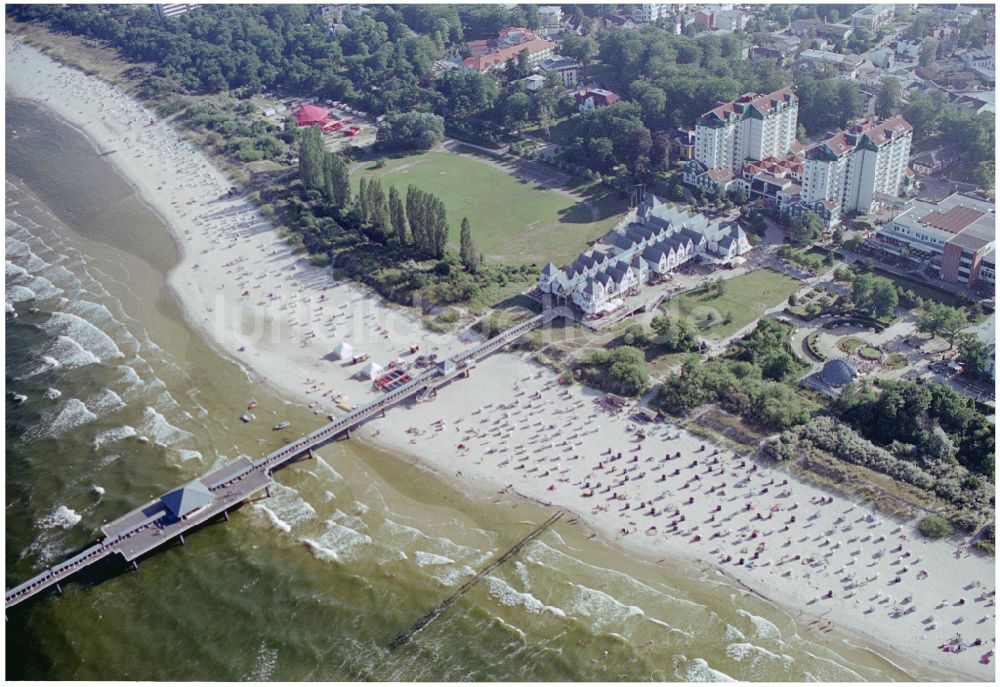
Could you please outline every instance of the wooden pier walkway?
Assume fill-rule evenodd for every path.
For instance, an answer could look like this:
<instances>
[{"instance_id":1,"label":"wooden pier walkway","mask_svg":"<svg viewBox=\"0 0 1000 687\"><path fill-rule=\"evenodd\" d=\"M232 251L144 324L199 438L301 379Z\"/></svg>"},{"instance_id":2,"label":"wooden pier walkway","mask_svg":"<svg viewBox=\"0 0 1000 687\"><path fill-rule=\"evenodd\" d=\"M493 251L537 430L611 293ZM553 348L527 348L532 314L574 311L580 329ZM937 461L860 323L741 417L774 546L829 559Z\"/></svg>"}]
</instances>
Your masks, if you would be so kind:
<instances>
[{"instance_id":1,"label":"wooden pier walkway","mask_svg":"<svg viewBox=\"0 0 1000 687\"><path fill-rule=\"evenodd\" d=\"M468 376L474 363L557 317L573 318L567 308L556 308L531 318L464 352L442 362L394 390L332 421L315 431L255 461L243 457L176 488L102 527L103 537L89 547L21 584L6 591L5 604L9 608L52 587L61 592L61 581L112 554L118 554L137 568L136 559L175 538L183 542L184 533L221 515L228 520L229 510L261 491L268 492L273 480L272 471L311 455L314 449L341 436L349 436L350 431L375 416L382 416L388 408L411 398L422 399L455 379Z\"/></svg>"}]
</instances>

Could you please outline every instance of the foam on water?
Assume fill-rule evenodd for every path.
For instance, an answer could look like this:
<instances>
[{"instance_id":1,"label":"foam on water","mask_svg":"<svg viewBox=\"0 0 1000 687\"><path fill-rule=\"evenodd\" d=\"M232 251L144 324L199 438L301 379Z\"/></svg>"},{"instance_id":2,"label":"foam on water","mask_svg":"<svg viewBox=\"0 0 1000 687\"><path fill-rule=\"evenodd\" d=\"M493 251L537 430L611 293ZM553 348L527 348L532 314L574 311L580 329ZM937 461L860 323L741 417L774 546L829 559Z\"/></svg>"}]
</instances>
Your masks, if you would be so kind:
<instances>
[{"instance_id":1,"label":"foam on water","mask_svg":"<svg viewBox=\"0 0 1000 687\"><path fill-rule=\"evenodd\" d=\"M414 551L414 557L415 563L420 567L425 567L439 565L455 564L455 561L449 558L432 553L421 551Z\"/></svg>"},{"instance_id":2,"label":"foam on water","mask_svg":"<svg viewBox=\"0 0 1000 687\"><path fill-rule=\"evenodd\" d=\"M74 340L83 348L91 353L102 361L121 358L125 356L111 337L94 325L74 314L57 310L42 327L46 331L52 334L59 333Z\"/></svg>"},{"instance_id":3,"label":"foam on water","mask_svg":"<svg viewBox=\"0 0 1000 687\"><path fill-rule=\"evenodd\" d=\"M121 365L116 368L119 374L114 384L119 385L127 385L126 389L123 393L127 396L131 394L134 390L142 388L145 384L134 368L128 365Z\"/></svg>"},{"instance_id":4,"label":"foam on water","mask_svg":"<svg viewBox=\"0 0 1000 687\"><path fill-rule=\"evenodd\" d=\"M297 490L279 482L271 485L271 496L268 500L268 509L290 527L312 520L316 518L316 511L308 502L304 500Z\"/></svg>"},{"instance_id":5,"label":"foam on water","mask_svg":"<svg viewBox=\"0 0 1000 687\"><path fill-rule=\"evenodd\" d=\"M653 588L629 575L618 570L592 565L549 546L537 538L527 546L524 558L529 562L541 566L563 571L579 566L597 573L602 577L608 577L622 583L639 592L652 594L663 600L696 608L705 608L702 604L687 599L676 597L661 590Z\"/></svg>"},{"instance_id":6,"label":"foam on water","mask_svg":"<svg viewBox=\"0 0 1000 687\"><path fill-rule=\"evenodd\" d=\"M781 639L781 633L778 627L768 620L762 617L754 615L742 609L738 609L737 614L750 620L754 627L754 637L765 639Z\"/></svg>"},{"instance_id":7,"label":"foam on water","mask_svg":"<svg viewBox=\"0 0 1000 687\"><path fill-rule=\"evenodd\" d=\"M34 292L36 300L43 300L55 298L64 293L63 289L57 287L44 277L40 276L34 276L24 285Z\"/></svg>"},{"instance_id":8,"label":"foam on water","mask_svg":"<svg viewBox=\"0 0 1000 687\"><path fill-rule=\"evenodd\" d=\"M174 398L169 391L164 390L155 400L155 404L157 407L168 411L177 410L180 406L178 402Z\"/></svg>"},{"instance_id":9,"label":"foam on water","mask_svg":"<svg viewBox=\"0 0 1000 687\"><path fill-rule=\"evenodd\" d=\"M278 650L267 646L264 642L260 643L253 669L250 672L244 679L244 681L253 682L265 682L270 680L275 668L279 654Z\"/></svg>"},{"instance_id":10,"label":"foam on water","mask_svg":"<svg viewBox=\"0 0 1000 687\"><path fill-rule=\"evenodd\" d=\"M193 460L202 460L203 456L202 453L196 450L182 449L170 449L179 456L182 462L187 462Z\"/></svg>"},{"instance_id":11,"label":"foam on water","mask_svg":"<svg viewBox=\"0 0 1000 687\"><path fill-rule=\"evenodd\" d=\"M316 465L321 468L333 479L339 482L344 482L343 477L327 462L320 456L316 455Z\"/></svg>"},{"instance_id":12,"label":"foam on water","mask_svg":"<svg viewBox=\"0 0 1000 687\"><path fill-rule=\"evenodd\" d=\"M107 444L115 442L125 438L137 436L136 429L128 425L123 426L114 428L99 432L95 438L93 445L95 451Z\"/></svg>"},{"instance_id":13,"label":"foam on water","mask_svg":"<svg viewBox=\"0 0 1000 687\"><path fill-rule=\"evenodd\" d=\"M99 357L85 348L75 340L67 336L59 335L47 349L46 355L42 356L43 365L36 371L27 376L33 376L52 369L61 367L68 369L73 369L99 363L101 362Z\"/></svg>"},{"instance_id":14,"label":"foam on water","mask_svg":"<svg viewBox=\"0 0 1000 687\"><path fill-rule=\"evenodd\" d=\"M836 661L826 658L818 656L808 651L803 651L804 654L817 662L812 668L812 672L817 675L819 681L828 682L842 682L851 681L862 682L866 680L858 673Z\"/></svg>"},{"instance_id":15,"label":"foam on water","mask_svg":"<svg viewBox=\"0 0 1000 687\"><path fill-rule=\"evenodd\" d=\"M151 406L147 406L143 414L143 419L138 428L139 432L156 442L171 445L190 438L192 434L170 424L163 415Z\"/></svg>"},{"instance_id":16,"label":"foam on water","mask_svg":"<svg viewBox=\"0 0 1000 687\"><path fill-rule=\"evenodd\" d=\"M25 434L25 439L33 439L45 437L57 437L97 419L96 415L90 411L80 399L71 398L66 401L51 415L49 420L43 425L37 425L29 429Z\"/></svg>"},{"instance_id":17,"label":"foam on water","mask_svg":"<svg viewBox=\"0 0 1000 687\"><path fill-rule=\"evenodd\" d=\"M559 617L565 617L566 613L562 609L546 605L529 592L519 592L503 580L493 576L487 576L486 581L490 596L503 606L512 607L519 606L528 612L534 614L539 614L545 611L549 612Z\"/></svg>"},{"instance_id":18,"label":"foam on water","mask_svg":"<svg viewBox=\"0 0 1000 687\"><path fill-rule=\"evenodd\" d=\"M55 388L49 387L44 394L44 397L50 400L55 400L62 396L62 392Z\"/></svg>"},{"instance_id":19,"label":"foam on water","mask_svg":"<svg viewBox=\"0 0 1000 687\"><path fill-rule=\"evenodd\" d=\"M276 513L266 506L260 503L255 503L252 507L254 511L264 514L265 516L274 527L287 533L291 531L291 525L279 518Z\"/></svg>"},{"instance_id":20,"label":"foam on water","mask_svg":"<svg viewBox=\"0 0 1000 687\"><path fill-rule=\"evenodd\" d=\"M601 628L612 623L619 624L632 617L645 615L644 611L639 607L622 603L604 592L575 583L570 583L577 591L575 597L568 606L569 612L585 616L595 621L595 626Z\"/></svg>"},{"instance_id":21,"label":"foam on water","mask_svg":"<svg viewBox=\"0 0 1000 687\"><path fill-rule=\"evenodd\" d=\"M11 285L6 287L6 300L11 303L15 304L34 299L36 298L36 293L26 286L18 285Z\"/></svg>"},{"instance_id":22,"label":"foam on water","mask_svg":"<svg viewBox=\"0 0 1000 687\"><path fill-rule=\"evenodd\" d=\"M85 405L99 416L115 412L125 407L125 403L119 395L110 389L104 389L87 399Z\"/></svg>"},{"instance_id":23,"label":"foam on water","mask_svg":"<svg viewBox=\"0 0 1000 687\"><path fill-rule=\"evenodd\" d=\"M41 528L50 529L60 528L63 529L68 529L80 522L82 516L72 509L64 505L59 505L49 514L38 521L37 526Z\"/></svg>"},{"instance_id":24,"label":"foam on water","mask_svg":"<svg viewBox=\"0 0 1000 687\"><path fill-rule=\"evenodd\" d=\"M705 660L700 658L694 658L687 667L683 677L686 682L735 682L736 680L722 672L711 668Z\"/></svg>"},{"instance_id":25,"label":"foam on water","mask_svg":"<svg viewBox=\"0 0 1000 687\"><path fill-rule=\"evenodd\" d=\"M749 643L734 643L726 646L726 655L730 658L738 662L745 663L752 667L757 667L760 663L776 662L781 663L785 670L790 669L794 661L793 657L786 655L778 655L762 647Z\"/></svg>"},{"instance_id":26,"label":"foam on water","mask_svg":"<svg viewBox=\"0 0 1000 687\"><path fill-rule=\"evenodd\" d=\"M731 642L736 641L741 641L746 639L744 633L734 626L727 623L722 638L725 641Z\"/></svg>"},{"instance_id":27,"label":"foam on water","mask_svg":"<svg viewBox=\"0 0 1000 687\"><path fill-rule=\"evenodd\" d=\"M476 570L469 566L465 565L450 567L443 566L436 569L432 577L446 587L452 587L457 585L467 579L473 577L477 574Z\"/></svg>"},{"instance_id":28,"label":"foam on water","mask_svg":"<svg viewBox=\"0 0 1000 687\"><path fill-rule=\"evenodd\" d=\"M383 522L382 529L387 531L394 538L403 539L400 543L400 548L407 544L412 545L418 545L423 549L430 549L432 553L449 558L456 562L477 564L492 554L492 552L485 552L459 544L449 539L442 537L430 537L419 529L398 523L386 518Z\"/></svg>"},{"instance_id":29,"label":"foam on water","mask_svg":"<svg viewBox=\"0 0 1000 687\"><path fill-rule=\"evenodd\" d=\"M98 495L99 497L104 495L106 492L105 488L96 484L92 486L92 491Z\"/></svg>"},{"instance_id":30,"label":"foam on water","mask_svg":"<svg viewBox=\"0 0 1000 687\"><path fill-rule=\"evenodd\" d=\"M519 628L505 621L500 616L493 616L493 621L499 626L505 630L517 636L520 641L524 642L527 640L527 636L525 632Z\"/></svg>"},{"instance_id":31,"label":"foam on water","mask_svg":"<svg viewBox=\"0 0 1000 687\"><path fill-rule=\"evenodd\" d=\"M329 562L338 562L351 559L358 553L359 549L372 543L371 537L331 520L325 522L328 528L320 536L311 538L303 538L301 541L308 546L315 556L321 560Z\"/></svg>"},{"instance_id":32,"label":"foam on water","mask_svg":"<svg viewBox=\"0 0 1000 687\"><path fill-rule=\"evenodd\" d=\"M526 588L531 588L531 581L529 572L527 566L519 560L514 563L515 574L516 573L522 585Z\"/></svg>"},{"instance_id":33,"label":"foam on water","mask_svg":"<svg viewBox=\"0 0 1000 687\"><path fill-rule=\"evenodd\" d=\"M116 340L127 346L133 353L137 352L141 347L138 340L133 336L126 326L115 317L105 305L85 300L73 300L66 304L66 311L91 323L105 327L114 332Z\"/></svg>"}]
</instances>

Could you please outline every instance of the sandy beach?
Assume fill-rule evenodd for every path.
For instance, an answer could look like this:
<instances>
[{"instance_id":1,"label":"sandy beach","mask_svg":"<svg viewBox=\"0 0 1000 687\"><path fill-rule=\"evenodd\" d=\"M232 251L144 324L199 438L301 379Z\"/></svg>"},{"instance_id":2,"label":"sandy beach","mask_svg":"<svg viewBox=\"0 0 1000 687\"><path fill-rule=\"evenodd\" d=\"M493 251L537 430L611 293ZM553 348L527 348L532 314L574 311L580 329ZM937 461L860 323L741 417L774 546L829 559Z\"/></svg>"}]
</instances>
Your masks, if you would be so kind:
<instances>
[{"instance_id":1,"label":"sandy beach","mask_svg":"<svg viewBox=\"0 0 1000 687\"><path fill-rule=\"evenodd\" d=\"M954 541L928 542L916 532L915 523L900 523L718 447L667 423L642 424L603 408L599 392L579 386L562 387L554 374L518 354L501 353L480 363L470 377L443 388L434 401L397 408L367 426L358 434L485 494L506 490L574 512L600 536L651 559L673 556L706 563L801 617L799 633L844 637L933 673L974 680L995 679L995 571L993 559L976 555ZM310 405L318 416L336 412L336 395L353 405L375 398L370 380L357 376L363 366L335 358L333 349L344 341L385 368L393 361L412 364L414 345L424 354L453 355L478 339L473 335L437 334L359 285L335 281L329 269L317 268L287 246L278 233L244 197L227 194L231 185L202 153L118 88L60 65L33 48L7 40L7 92L41 103L86 133L171 227L183 257L168 279L185 312L223 352L294 401ZM247 399L234 399L234 414L242 413Z\"/></svg>"}]
</instances>

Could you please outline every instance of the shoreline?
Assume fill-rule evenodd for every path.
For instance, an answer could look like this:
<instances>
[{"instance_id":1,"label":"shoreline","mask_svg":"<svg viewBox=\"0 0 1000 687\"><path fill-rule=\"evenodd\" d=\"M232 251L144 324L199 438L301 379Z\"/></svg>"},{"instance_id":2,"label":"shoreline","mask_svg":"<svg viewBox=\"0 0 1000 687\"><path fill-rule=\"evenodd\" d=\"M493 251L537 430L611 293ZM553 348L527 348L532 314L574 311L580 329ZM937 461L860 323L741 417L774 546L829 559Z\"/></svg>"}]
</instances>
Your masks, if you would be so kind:
<instances>
[{"instance_id":1,"label":"shoreline","mask_svg":"<svg viewBox=\"0 0 1000 687\"><path fill-rule=\"evenodd\" d=\"M253 210L246 215L235 214L241 219L231 222L227 219L214 222L203 213L199 214L196 210L203 210L206 204L210 211L215 203L221 203L221 208L231 210L240 203L246 203L244 199L219 199L218 189L213 189L207 193L203 191L199 194L197 188L199 184L198 179L206 180L211 178L226 185L225 177L216 169L207 158L188 143L176 132L161 121L147 130L163 137L168 144L171 136L180 141L169 148L165 145L157 149L162 152L161 167L156 167L157 156L149 165L158 176L172 174L165 166L172 160L188 165L185 170L202 177L181 177L174 182L176 200L171 203L171 195L158 193L166 184L154 189L156 182L151 180L149 169L143 169L142 160L138 153L127 155L120 150L114 155L109 156L112 163L121 175L131 183L137 194L164 222L170 231L172 240L178 252L179 259L177 264L171 269L167 279L168 285L180 308L185 320L192 329L204 333L213 348L227 359L235 361L256 381L263 381L273 388L284 398L290 397L297 400L291 402L315 403L326 385L309 384L309 379L344 377L335 381L337 393L346 393L352 402L367 398L371 393L366 382L358 382L345 375L351 370L345 369L343 365L336 365L336 369L331 369L330 361L316 352L314 342L310 340L318 337L307 337L297 340L294 333L304 327L311 326L315 328L322 326L323 319L318 326L314 317L305 325L297 321L299 316L311 316L315 311L317 303L323 302L324 307L341 303L340 309L354 310L347 317L336 315L331 319L344 320L343 324L351 328L351 335L346 337L339 333L332 337L324 337L323 349L328 351L332 347L331 342L348 338L353 341L364 340L363 349L372 352L372 358L383 364L387 363L389 358L405 348L407 341L419 335L421 351L441 350L441 356L456 352L467 344L450 335L436 335L424 330L421 324L405 314L383 305L377 297L373 298L369 290L356 288L353 284L335 283L329 273L323 274L323 269L304 265L306 261L300 256L288 250L274 228L265 221L258 221ZM628 421L621 418L608 418L606 413L599 410L581 424L575 435L570 436L569 432L574 429L570 424L573 420L578 421L588 410L578 410L586 407L588 400L592 405L597 394L591 390L576 388L569 390L552 386L552 375L532 362L525 360L523 356L507 354L498 354L479 365L473 372L472 377L479 379L485 379L487 383L483 384L466 380L447 387L439 393L439 398L431 403L411 406L403 406L393 410L390 419L394 421L380 420L370 422L359 432L359 436L365 443L387 452L406 455L406 460L429 470L450 484L458 484L461 488L468 489L471 482L476 488L491 489L495 492L497 487L502 487L509 483L518 485L518 489L512 489L518 496L544 505L544 498L554 505L565 508L579 518L579 523L597 534L603 542L612 548L626 551L630 555L637 555L644 560L656 557L671 556L683 560L684 564L705 565L726 577L728 583L746 587L753 593L786 612L792 618L803 615L813 616L808 609L807 596L788 594L789 601L787 605L772 601L765 592L757 590L760 585L751 584L755 581L750 574L734 574L738 572L743 573L743 568L724 569L704 558L708 551L699 551L697 555L694 551L682 547L679 540L662 539L660 535L640 539L637 525L630 535L615 534L624 520L619 515L620 511L612 512L605 511L600 514L592 512L590 517L585 516L586 507L595 501L581 501L579 495L575 499L566 493L574 477L579 484L589 479L597 469L583 465L597 458L600 464L600 456L594 450L588 458L574 453L574 458L567 458L563 456L568 449L559 449L555 441L563 437L563 446L569 445L569 450L578 451L583 454L587 449L574 447L585 444L580 435L589 433L584 429L597 422L603 423L610 422L611 426L607 432L601 436L602 445L611 444L626 454L641 450L630 445L636 443L631 430L627 429ZM992 662L988 670L961 670L954 665L941 665L933 661L922 660L919 651L927 646L918 648L909 638L900 638L901 647L917 652L917 656L908 656L902 651L897 651L897 647L880 643L873 638L879 635L886 637L891 636L896 628L891 621L882 623L882 627L873 622L870 627L861 628L863 623L853 622L849 615L834 612L839 610L834 603L830 611L824 613L831 616L838 615L836 633L843 627L849 632L842 639L848 642L851 634L855 634L865 643L870 642L881 648L887 649L890 654L899 654L901 660L891 662L913 664L915 676L927 672L935 673L935 679L940 679L941 675L954 675L976 680L992 679ZM121 140L113 138L115 135L126 138L136 133L129 129L117 129L109 123L99 128L93 119L85 123L80 122L89 115L95 117L100 115L104 108L96 109L97 105L90 105L88 114L80 111L81 120L74 119L70 103L59 101L53 105L48 99L41 101L28 95L19 95L55 113L85 135L94 144L98 151L111 148L113 144ZM486 459L499 451L503 455L518 453L532 453L538 462L544 459L538 457L539 452L549 455L543 461L555 463L555 469L546 468L546 473L560 471L559 474L575 473L559 484L553 474L551 486L558 488L558 491L539 484L537 477L526 482L527 470L519 475L515 472L505 471L504 464L488 465L491 459ZM508 421L512 417L533 406L540 409L534 413L528 413L533 419L545 410L549 410L552 418L557 414L569 414L561 433L554 429L548 436L550 440L548 448L537 443L538 430L533 434L528 426L518 426L518 419ZM660 436L650 438L655 447L643 449L644 453L654 452L668 444L683 447L685 456L683 464L679 461L669 467L680 467L699 452L693 449L703 440L689 435L667 425L667 432L659 432ZM271 308L273 301L267 302L263 314L260 307L255 309L249 306L256 295L249 301L240 296L242 286L233 289L230 280L225 280L219 287L217 279L228 267L231 274L233 269L239 268L233 279L244 278L247 288L243 290L257 292L261 295L269 289L274 289L271 294L284 287L286 293L281 294L282 304ZM469 391L470 385L479 389L481 402L478 414L486 413L482 424L490 419L494 419L492 424L501 426L497 433L490 432L487 441L482 441L484 430L474 426L472 419L465 418L478 413L469 406L469 400L461 394L461 390ZM64 76L71 68L59 65L32 48L25 48L35 52L43 59L33 58L44 67L44 61L48 60L50 74L46 74L45 79L39 79L38 88L43 89L42 80ZM268 268L272 262L281 263L273 279L269 279L271 270L265 270L266 274L262 277L255 277L245 266L256 260L258 264L263 261ZM447 418L440 429L416 435L402 429L407 425L429 427L434 427L433 417ZM196 225L210 232L210 225L217 224L224 220L227 225L220 227L215 237L210 234L183 229L185 225ZM710 511L700 508L706 504L698 504L698 513L693 509L685 511L694 523L696 517L700 523ZM304 286L287 294L287 283L291 277L285 271L294 273ZM247 356L243 357L230 353L241 343L249 349ZM266 255L259 248L266 249L276 245L283 252L275 258L276 250ZM824 512L825 517L817 518L827 525L833 524L833 514ZM366 320L378 320L372 334L372 329L362 330ZM637 495L629 498L633 500L641 499L646 503L645 495L652 492L641 489ZM798 590L776 588L765 590L777 595ZM243 232L250 233L254 239L240 238L230 241L233 233L238 235ZM318 414L324 414L331 404L326 401L320 401L321 410L313 410ZM456 462L461 462L458 466L467 471L469 475L463 475L460 469L455 476L448 473L456 466ZM526 399L529 387L538 397L539 403L533 403L534 399ZM678 487L676 494L671 494L671 498L680 498L689 494L680 490L685 487ZM575 460L581 461L561 471L563 461ZM249 244L262 237L266 240L273 239L273 243L266 244L262 241L255 246ZM460 434L448 433L443 429L453 424ZM72 70L87 82L90 88L96 88L92 80ZM456 441L460 441L464 445L469 445L468 449L461 452L456 447ZM796 486L801 492L818 493L816 489ZM479 457L479 462L474 465L487 465L482 468L477 468L470 464L474 457ZM247 334L243 332L248 319L253 320L250 324L251 332ZM207 269L199 270L199 263L195 260L205 260ZM610 480L602 472L602 476L592 477L594 481ZM184 197L196 198L200 199L193 205L184 200ZM832 632L830 637L817 638L817 641L832 641L835 636ZM865 649L885 658L881 652L866 646ZM307 292L309 300L300 303L300 295ZM296 383L305 373L316 376L306 377L307 381ZM301 344L297 355L291 350L295 343ZM254 339L243 341L243 336L259 336L260 341ZM103 87L119 92L123 98L128 98L116 88L106 85ZM259 284L267 284L261 289L251 285L255 281ZM521 440L521 451L512 445ZM523 449L526 445L533 443L537 445L531 449ZM311 299L318 293L322 298L316 302ZM102 103L112 101L94 97L95 104L99 99ZM725 472L734 467L733 463L727 463ZM776 470L770 471L760 471L780 475L784 475ZM524 384L526 388L519 391L517 387L518 383ZM407 422L402 422L404 413L410 415ZM936 548L943 549L949 546L942 542ZM969 658L974 653L971 649L963 658ZM193 184L182 183L192 178L196 179ZM516 379L513 389L508 382L512 379ZM762 575L758 578L760 582L768 582ZM288 312L288 305L294 306L292 312ZM779 586L787 587L794 583L790 582ZM619 475L629 476L624 469ZM209 270L217 270L217 274L209 274ZM986 668L979 664L970 668ZM74 105L81 106L85 103L77 101ZM639 513L633 512L630 517L637 517ZM64 98L71 98L70 93L65 93ZM236 323L232 322L232 315L236 315ZM706 487L710 478L706 477L704 481ZM817 605L817 610L829 604ZM126 146L129 151L136 150L131 146ZM735 461L736 457L722 459ZM946 560L948 552L942 552L946 555L941 558ZM941 627L940 634L944 634L945 628ZM297 280L290 285L299 286ZM501 442L494 442L497 437L501 438ZM926 566L932 570L931 561ZM8 72L8 82L11 78L11 72ZM987 642L988 646L992 649L992 642ZM55 88L49 92L59 93ZM248 222L244 229L242 221ZM978 570L984 566L973 566ZM106 130L102 137L101 128ZM117 101L113 101L115 105L121 105ZM745 478L749 482L751 474ZM202 172L207 166L208 172ZM539 466L538 472L545 466ZM653 486L647 483L643 487ZM763 569L763 564L756 569ZM140 127L139 134L144 133ZM542 433L548 431L543 427ZM646 443L644 439L639 446ZM272 341L266 340L269 335ZM199 259L198 255L206 255ZM905 527L908 531L913 527ZM978 571L976 579L980 579ZM594 417L593 422L587 422ZM281 379L284 383L276 382ZM510 407L500 408L501 405ZM452 458L457 454L459 458ZM602 497L601 502L606 503ZM384 329L385 333L379 333Z\"/></svg>"}]
</instances>

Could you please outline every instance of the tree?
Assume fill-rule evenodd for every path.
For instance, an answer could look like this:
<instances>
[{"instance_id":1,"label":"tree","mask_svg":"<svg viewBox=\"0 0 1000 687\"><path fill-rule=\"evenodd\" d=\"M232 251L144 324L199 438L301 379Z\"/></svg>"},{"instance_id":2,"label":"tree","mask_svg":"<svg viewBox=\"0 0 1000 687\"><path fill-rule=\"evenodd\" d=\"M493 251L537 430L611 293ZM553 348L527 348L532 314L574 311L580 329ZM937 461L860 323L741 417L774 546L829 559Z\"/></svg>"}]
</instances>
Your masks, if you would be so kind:
<instances>
[{"instance_id":1,"label":"tree","mask_svg":"<svg viewBox=\"0 0 1000 687\"><path fill-rule=\"evenodd\" d=\"M810 210L806 210L801 216L793 219L791 223L791 228L790 237L793 242L799 245L804 245L812 243L822 237L823 229L823 223L819 216L814 212Z\"/></svg>"},{"instance_id":2,"label":"tree","mask_svg":"<svg viewBox=\"0 0 1000 687\"><path fill-rule=\"evenodd\" d=\"M852 33L850 37L846 42L846 46L851 53L860 54L866 52L872 48L873 38L870 31L863 27L857 27Z\"/></svg>"},{"instance_id":3,"label":"tree","mask_svg":"<svg viewBox=\"0 0 1000 687\"><path fill-rule=\"evenodd\" d=\"M932 38L928 38L921 42L919 49L919 54L918 61L920 67L929 68L933 63L937 56L938 46L938 41Z\"/></svg>"},{"instance_id":4,"label":"tree","mask_svg":"<svg viewBox=\"0 0 1000 687\"><path fill-rule=\"evenodd\" d=\"M853 280L851 298L853 304L858 310L867 312L871 310L873 305L874 278L869 274L858 274Z\"/></svg>"},{"instance_id":5,"label":"tree","mask_svg":"<svg viewBox=\"0 0 1000 687\"><path fill-rule=\"evenodd\" d=\"M579 36L572 32L567 32L559 48L560 54L575 60L581 63L585 67L591 63L594 58L598 53L598 44L594 39L584 36Z\"/></svg>"},{"instance_id":6,"label":"tree","mask_svg":"<svg viewBox=\"0 0 1000 687\"><path fill-rule=\"evenodd\" d=\"M972 175L972 180L981 188L987 191L993 191L995 182L995 162L992 160L983 160L976 165Z\"/></svg>"},{"instance_id":7,"label":"tree","mask_svg":"<svg viewBox=\"0 0 1000 687\"><path fill-rule=\"evenodd\" d=\"M460 235L460 261L468 272L475 273L478 267L478 254L472 240L470 224L467 217L463 217L461 224Z\"/></svg>"},{"instance_id":8,"label":"tree","mask_svg":"<svg viewBox=\"0 0 1000 687\"><path fill-rule=\"evenodd\" d=\"M425 150L431 148L443 139L444 133L444 121L442 117L430 113L412 112L405 112L386 116L379 126L376 137L377 146L386 149L408 149Z\"/></svg>"},{"instance_id":9,"label":"tree","mask_svg":"<svg viewBox=\"0 0 1000 687\"><path fill-rule=\"evenodd\" d=\"M894 77L888 77L883 80L875 105L875 114L879 117L885 119L891 117L897 113L900 106L902 89L900 81Z\"/></svg>"},{"instance_id":10,"label":"tree","mask_svg":"<svg viewBox=\"0 0 1000 687\"><path fill-rule=\"evenodd\" d=\"M890 280L882 278L874 278L873 283L871 297L872 308L876 317L888 317L893 315L898 304L898 295L896 287Z\"/></svg>"},{"instance_id":11,"label":"tree","mask_svg":"<svg viewBox=\"0 0 1000 687\"><path fill-rule=\"evenodd\" d=\"M659 316L653 318L650 325L656 336L655 343L661 346L668 352L691 352L698 351L700 346L694 325L687 318L673 318L669 316Z\"/></svg>"},{"instance_id":12,"label":"tree","mask_svg":"<svg viewBox=\"0 0 1000 687\"><path fill-rule=\"evenodd\" d=\"M300 177L306 190L315 189L323 190L324 186L324 146L320 129L314 126L304 128L299 144L299 169Z\"/></svg>"},{"instance_id":13,"label":"tree","mask_svg":"<svg viewBox=\"0 0 1000 687\"><path fill-rule=\"evenodd\" d=\"M962 310L938 303L933 303L925 308L924 313L918 316L917 325L919 331L934 334L946 339L954 347L956 334L967 325L967 319L965 314Z\"/></svg>"},{"instance_id":14,"label":"tree","mask_svg":"<svg viewBox=\"0 0 1000 687\"><path fill-rule=\"evenodd\" d=\"M367 205L370 221L373 227L374 227L384 234L388 226L388 211L385 194L383 190L379 179L373 179L368 182L367 190L368 196Z\"/></svg>"},{"instance_id":15,"label":"tree","mask_svg":"<svg viewBox=\"0 0 1000 687\"><path fill-rule=\"evenodd\" d=\"M350 186L348 165L341 155L328 151L324 156L324 192L329 202L335 207L342 210L346 209L350 199Z\"/></svg>"},{"instance_id":16,"label":"tree","mask_svg":"<svg viewBox=\"0 0 1000 687\"><path fill-rule=\"evenodd\" d=\"M993 356L989 345L977 336L965 333L957 335L956 339L958 351L958 359L962 364L966 372L977 377L983 377L988 369Z\"/></svg>"},{"instance_id":17,"label":"tree","mask_svg":"<svg viewBox=\"0 0 1000 687\"><path fill-rule=\"evenodd\" d=\"M538 6L534 4L526 4L519 7L524 11L524 14L526 27L532 30L538 29L541 25L541 19Z\"/></svg>"},{"instance_id":18,"label":"tree","mask_svg":"<svg viewBox=\"0 0 1000 687\"><path fill-rule=\"evenodd\" d=\"M355 202L355 206L359 213L361 223L368 223L370 218L368 186L368 182L366 178L362 177L359 183L359 190Z\"/></svg>"},{"instance_id":19,"label":"tree","mask_svg":"<svg viewBox=\"0 0 1000 687\"><path fill-rule=\"evenodd\" d=\"M394 235L397 241L400 245L406 245L407 241L407 221L402 201L400 195L395 186L391 186L389 191L388 206L390 219Z\"/></svg>"}]
</instances>

